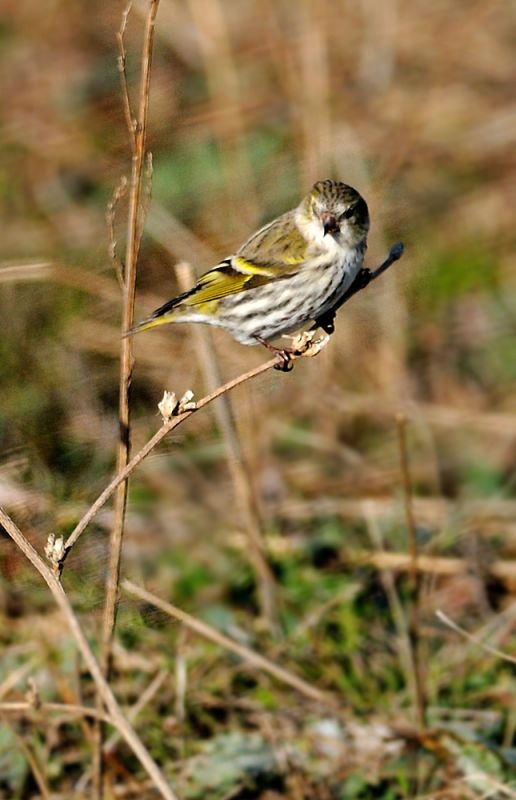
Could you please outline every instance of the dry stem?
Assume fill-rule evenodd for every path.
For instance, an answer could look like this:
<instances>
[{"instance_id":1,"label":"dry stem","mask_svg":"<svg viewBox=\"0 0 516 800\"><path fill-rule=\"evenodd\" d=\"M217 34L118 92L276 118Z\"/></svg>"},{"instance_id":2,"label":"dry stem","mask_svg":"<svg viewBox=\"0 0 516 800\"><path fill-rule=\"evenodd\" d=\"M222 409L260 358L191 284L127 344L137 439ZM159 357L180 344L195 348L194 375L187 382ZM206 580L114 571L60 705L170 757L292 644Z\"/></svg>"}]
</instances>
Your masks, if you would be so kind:
<instances>
[{"instance_id":1,"label":"dry stem","mask_svg":"<svg viewBox=\"0 0 516 800\"><path fill-rule=\"evenodd\" d=\"M481 639L467 631L456 623L441 610L437 610L436 615L441 621L457 633L476 645L489 654L513 664L516 664L516 657L502 651L481 640Z\"/></svg>"},{"instance_id":2,"label":"dry stem","mask_svg":"<svg viewBox=\"0 0 516 800\"><path fill-rule=\"evenodd\" d=\"M92 707L63 703L40 703L35 710L34 704L29 701L0 702L0 713L12 714L32 717L37 712L43 719L46 712L55 713L68 714L75 717L89 717L100 720L109 724L114 725L112 718L107 714Z\"/></svg>"},{"instance_id":3,"label":"dry stem","mask_svg":"<svg viewBox=\"0 0 516 800\"><path fill-rule=\"evenodd\" d=\"M161 772L135 731L124 716L112 691L103 674L64 590L58 578L46 564L5 511L0 508L0 523L11 538L43 578L48 586L82 655L98 691L107 708L113 725L117 728L144 768L163 797L167 800L176 800L176 796L170 788Z\"/></svg>"},{"instance_id":4,"label":"dry stem","mask_svg":"<svg viewBox=\"0 0 516 800\"><path fill-rule=\"evenodd\" d=\"M416 532L412 501L412 490L406 436L406 419L402 414L398 414L396 418L400 455L400 462L404 501L410 561L410 592L411 596L409 626L409 638L411 646L414 675L413 685L414 693L414 708L417 725L420 731L424 730L425 720L425 695L422 670L420 636L419 628L420 620L419 608L420 604L420 581L418 569L418 556Z\"/></svg>"},{"instance_id":5,"label":"dry stem","mask_svg":"<svg viewBox=\"0 0 516 800\"><path fill-rule=\"evenodd\" d=\"M290 686L308 698L333 708L337 706L336 700L284 668L277 665L260 654L226 636L204 622L129 581L126 579L121 582L122 589L144 601L153 605L182 623L198 634L220 646L235 653L245 661L270 674L280 681Z\"/></svg>"}]
</instances>

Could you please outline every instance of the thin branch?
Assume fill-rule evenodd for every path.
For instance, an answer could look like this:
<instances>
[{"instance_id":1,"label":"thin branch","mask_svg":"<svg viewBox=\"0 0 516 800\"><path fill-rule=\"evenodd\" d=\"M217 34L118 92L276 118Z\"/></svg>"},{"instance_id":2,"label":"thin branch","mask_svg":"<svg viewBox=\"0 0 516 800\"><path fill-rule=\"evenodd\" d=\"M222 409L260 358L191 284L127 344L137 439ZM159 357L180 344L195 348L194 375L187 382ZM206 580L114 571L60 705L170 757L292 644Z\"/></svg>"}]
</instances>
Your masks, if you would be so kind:
<instances>
[{"instance_id":1,"label":"thin branch","mask_svg":"<svg viewBox=\"0 0 516 800\"><path fill-rule=\"evenodd\" d=\"M279 681L290 686L308 698L315 701L334 708L338 706L336 700L329 695L258 653L226 636L207 624L126 579L121 582L121 588L130 594L152 605L176 619L199 635L236 654L245 661L275 677Z\"/></svg>"},{"instance_id":2,"label":"thin branch","mask_svg":"<svg viewBox=\"0 0 516 800\"><path fill-rule=\"evenodd\" d=\"M141 740L123 714L113 693L102 672L66 594L58 578L47 565L28 541L8 514L0 507L0 524L42 577L49 588L83 657L92 678L99 693L109 712L111 722L119 731L140 762L163 797L167 800L176 800L176 796L168 785L164 777Z\"/></svg>"},{"instance_id":3,"label":"thin branch","mask_svg":"<svg viewBox=\"0 0 516 800\"><path fill-rule=\"evenodd\" d=\"M226 392L254 377L276 366L277 359L273 358L253 369L231 380L197 402L195 408L184 412L166 422L131 460L124 469L118 473L80 520L65 542L65 559L76 542L98 512L112 495L120 484L127 479L134 470L170 432L196 412Z\"/></svg>"},{"instance_id":4,"label":"thin branch","mask_svg":"<svg viewBox=\"0 0 516 800\"><path fill-rule=\"evenodd\" d=\"M127 330L133 325L136 281L136 269L139 241L139 225L140 201L145 150L146 133L154 27L159 0L150 0L149 8L143 42L142 67L137 124L134 131L135 147L133 154L129 193L128 230L125 265L125 285L122 326L123 331ZM128 482L124 481L118 487L115 508L115 520L111 537L107 584L107 591L103 631L102 663L107 671L116 610L116 599ZM134 361L132 340L125 336L121 342L121 365L119 395L119 413L120 435L117 457L117 471L123 470L129 460L130 438L129 395ZM126 24L124 17L121 30L122 34Z\"/></svg>"},{"instance_id":5,"label":"thin branch","mask_svg":"<svg viewBox=\"0 0 516 800\"><path fill-rule=\"evenodd\" d=\"M117 243L115 229L116 210L119 203L125 194L127 187L127 180L125 176L122 176L112 195L112 197L107 207L106 214L106 220L108 228L109 243L108 250L109 256L114 268L120 288L124 291L124 280L123 267L117 254Z\"/></svg>"},{"instance_id":6,"label":"thin branch","mask_svg":"<svg viewBox=\"0 0 516 800\"><path fill-rule=\"evenodd\" d=\"M119 52L117 63L121 84L124 113L132 151L134 154L136 147L135 135L136 123L132 113L128 87L126 67L126 55L124 37L128 19L132 6L132 0L130 0L122 13L121 23L120 28L116 35Z\"/></svg>"},{"instance_id":7,"label":"thin branch","mask_svg":"<svg viewBox=\"0 0 516 800\"><path fill-rule=\"evenodd\" d=\"M435 612L438 619L460 635L476 645L486 652L494 656L512 664L516 664L516 657L506 653L484 642L474 635L470 633L456 623L441 610Z\"/></svg>"}]
</instances>

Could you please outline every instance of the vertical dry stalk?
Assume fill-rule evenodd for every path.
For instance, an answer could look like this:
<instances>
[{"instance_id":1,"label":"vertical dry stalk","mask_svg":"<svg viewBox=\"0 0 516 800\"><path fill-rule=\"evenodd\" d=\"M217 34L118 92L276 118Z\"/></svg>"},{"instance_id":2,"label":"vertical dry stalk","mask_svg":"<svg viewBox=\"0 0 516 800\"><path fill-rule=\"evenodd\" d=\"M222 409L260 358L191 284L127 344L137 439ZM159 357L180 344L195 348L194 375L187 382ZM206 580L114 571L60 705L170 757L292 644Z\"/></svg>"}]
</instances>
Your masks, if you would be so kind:
<instances>
[{"instance_id":1,"label":"vertical dry stalk","mask_svg":"<svg viewBox=\"0 0 516 800\"><path fill-rule=\"evenodd\" d=\"M398 644L398 652L401 666L405 675L406 686L413 699L418 697L416 670L410 632L410 626L405 615L402 602L397 589L393 570L384 567L379 572L379 577L387 597L390 611L397 632ZM370 501L366 501L364 509L369 536L379 554L384 555L385 551L382 534L377 521L371 512L371 506ZM416 703L414 699L414 705L416 708Z\"/></svg>"},{"instance_id":2,"label":"vertical dry stalk","mask_svg":"<svg viewBox=\"0 0 516 800\"><path fill-rule=\"evenodd\" d=\"M121 28L118 34L119 51L119 62L125 111L132 151L132 163L129 190L128 226L124 275L122 321L122 330L126 331L132 326L134 318L137 258L140 244L142 180L144 166L146 135L154 29L159 0L150 0L143 41L138 107L136 119L133 120L127 88L125 65L124 32L130 7L130 3L123 12ZM126 480L120 484L115 497L115 517L110 539L109 561L106 583L106 597L102 630L101 657L101 666L104 675L109 675L112 641L116 615L121 554L128 484ZM127 466L130 456L130 422L129 399L132 374L134 363L132 338L122 338L121 343L121 364L119 386L119 416L120 436L117 451L116 472L120 472ZM101 724L97 728L94 764L94 797L101 797Z\"/></svg>"},{"instance_id":3,"label":"vertical dry stalk","mask_svg":"<svg viewBox=\"0 0 516 800\"><path fill-rule=\"evenodd\" d=\"M423 731L425 723L425 695L423 682L420 646L419 624L420 580L417 560L418 556L416 532L412 501L412 491L406 434L406 417L401 413L396 416L396 422L400 455L400 463L404 501L410 563L409 581L411 600L409 627L409 633L413 656L414 674L414 708L416 721L419 729Z\"/></svg>"},{"instance_id":4,"label":"vertical dry stalk","mask_svg":"<svg viewBox=\"0 0 516 800\"><path fill-rule=\"evenodd\" d=\"M250 561L256 577L260 609L272 632L279 633L279 626L275 596L275 582L267 560L262 521L252 480L244 455L235 420L230 397L226 394L218 398L214 404L215 415L223 437L228 465L230 470L237 498L240 505L249 542ZM210 331L198 326L193 327L197 353L208 392L213 392L222 382L216 353L214 349ZM190 264L183 262L175 266L181 290L186 290L193 284L194 276Z\"/></svg>"}]
</instances>

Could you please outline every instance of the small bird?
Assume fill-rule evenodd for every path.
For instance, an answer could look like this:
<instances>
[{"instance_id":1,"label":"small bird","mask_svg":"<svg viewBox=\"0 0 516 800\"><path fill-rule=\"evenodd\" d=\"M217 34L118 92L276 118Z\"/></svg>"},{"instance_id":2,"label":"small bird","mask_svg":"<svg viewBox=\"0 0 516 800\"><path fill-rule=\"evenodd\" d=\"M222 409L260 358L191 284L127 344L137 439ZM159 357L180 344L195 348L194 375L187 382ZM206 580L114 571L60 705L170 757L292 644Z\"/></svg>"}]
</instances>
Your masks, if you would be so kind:
<instances>
[{"instance_id":1,"label":"small bird","mask_svg":"<svg viewBox=\"0 0 516 800\"><path fill-rule=\"evenodd\" d=\"M247 345L262 344L288 361L288 348L273 347L271 341L283 335L291 333L334 308L353 282L362 266L367 244L369 217L367 204L355 188L334 180L318 181L297 207L276 218L253 234L239 250L202 275L191 289L162 305L148 317L128 331L126 336L169 323L190 322L206 323L226 329L238 342Z\"/></svg>"}]
</instances>

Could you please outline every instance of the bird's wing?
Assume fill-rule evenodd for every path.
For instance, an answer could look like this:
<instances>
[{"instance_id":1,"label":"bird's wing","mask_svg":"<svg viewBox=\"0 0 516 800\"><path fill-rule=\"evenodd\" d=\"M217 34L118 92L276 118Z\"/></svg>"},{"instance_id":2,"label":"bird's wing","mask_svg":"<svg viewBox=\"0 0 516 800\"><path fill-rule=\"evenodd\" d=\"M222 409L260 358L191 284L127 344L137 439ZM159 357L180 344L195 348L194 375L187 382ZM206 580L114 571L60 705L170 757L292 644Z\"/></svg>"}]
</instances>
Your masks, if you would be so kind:
<instances>
[{"instance_id":1,"label":"bird's wing","mask_svg":"<svg viewBox=\"0 0 516 800\"><path fill-rule=\"evenodd\" d=\"M287 277L297 271L306 258L307 243L295 223L292 212L288 212L254 234L238 251L235 255L226 259L200 277L193 288L156 311L153 316L160 316L175 307L196 306L218 300L224 297L264 285L270 282Z\"/></svg>"},{"instance_id":2,"label":"bird's wing","mask_svg":"<svg viewBox=\"0 0 516 800\"><path fill-rule=\"evenodd\" d=\"M237 251L236 258L252 265L267 267L273 270L275 277L280 277L284 274L292 274L306 259L308 244L295 222L295 211L289 211L262 228L250 237L248 241Z\"/></svg>"},{"instance_id":3,"label":"bird's wing","mask_svg":"<svg viewBox=\"0 0 516 800\"><path fill-rule=\"evenodd\" d=\"M215 303L226 296L235 294L286 278L297 272L305 261L308 245L295 223L295 212L288 212L256 232L236 253L202 275L191 289L169 301L154 311L152 315L129 330L125 335L129 335L164 324L177 317L176 312L191 308L203 312L202 305L207 306L206 311L213 312Z\"/></svg>"}]
</instances>

